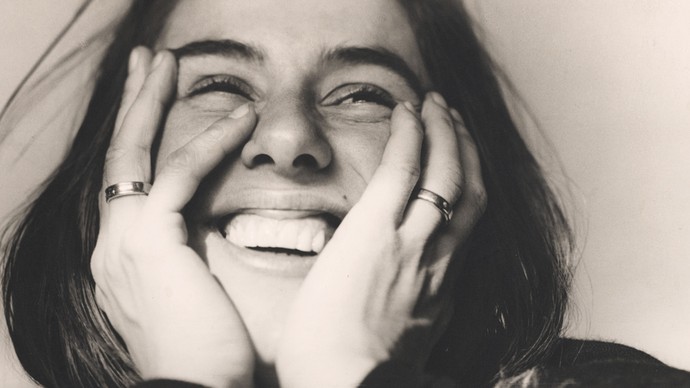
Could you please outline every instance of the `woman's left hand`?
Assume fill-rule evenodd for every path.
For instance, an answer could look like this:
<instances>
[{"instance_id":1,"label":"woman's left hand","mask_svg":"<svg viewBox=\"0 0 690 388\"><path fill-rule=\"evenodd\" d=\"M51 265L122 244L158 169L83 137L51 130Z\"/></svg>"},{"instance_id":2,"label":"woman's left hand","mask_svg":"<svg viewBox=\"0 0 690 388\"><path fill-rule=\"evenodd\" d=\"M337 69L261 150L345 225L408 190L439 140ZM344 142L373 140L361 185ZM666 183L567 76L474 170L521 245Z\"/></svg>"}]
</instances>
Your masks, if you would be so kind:
<instances>
[{"instance_id":1,"label":"woman's left hand","mask_svg":"<svg viewBox=\"0 0 690 388\"><path fill-rule=\"evenodd\" d=\"M486 198L476 146L457 112L449 109L440 94L429 93L422 109L422 124L411 106L398 105L391 116L391 134L380 164L358 203L351 209L322 253L303 284L287 323L277 361L280 383L286 387L355 387L377 365L387 360L396 360L420 371L452 314L452 287L459 263L452 261L453 254L467 239L484 210ZM430 203L412 196L416 186L431 191L454 204L454 216L446 226L440 210Z\"/></svg>"}]
</instances>

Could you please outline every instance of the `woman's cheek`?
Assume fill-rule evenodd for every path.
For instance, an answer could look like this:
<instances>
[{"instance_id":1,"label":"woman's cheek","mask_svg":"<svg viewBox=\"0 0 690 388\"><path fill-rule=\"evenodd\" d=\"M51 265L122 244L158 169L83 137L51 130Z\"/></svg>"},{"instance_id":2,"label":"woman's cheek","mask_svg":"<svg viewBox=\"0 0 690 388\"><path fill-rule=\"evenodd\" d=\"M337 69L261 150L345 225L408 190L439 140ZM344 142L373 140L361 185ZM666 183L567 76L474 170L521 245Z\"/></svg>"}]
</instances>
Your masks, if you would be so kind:
<instances>
[{"instance_id":1,"label":"woman's cheek","mask_svg":"<svg viewBox=\"0 0 690 388\"><path fill-rule=\"evenodd\" d=\"M366 122L338 119L329 119L324 131L333 150L334 158L341 169L345 169L347 180L346 184L364 188L368 183L379 164L388 139L390 134L390 119L385 119L373 122Z\"/></svg>"}]
</instances>

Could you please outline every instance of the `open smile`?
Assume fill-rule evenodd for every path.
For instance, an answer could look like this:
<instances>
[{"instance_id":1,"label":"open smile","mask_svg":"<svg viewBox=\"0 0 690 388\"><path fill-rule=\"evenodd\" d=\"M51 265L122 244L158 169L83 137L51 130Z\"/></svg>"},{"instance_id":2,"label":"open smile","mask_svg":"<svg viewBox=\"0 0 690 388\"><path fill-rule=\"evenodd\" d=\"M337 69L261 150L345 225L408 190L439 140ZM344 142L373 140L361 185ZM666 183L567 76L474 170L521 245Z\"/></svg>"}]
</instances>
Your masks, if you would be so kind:
<instances>
[{"instance_id":1,"label":"open smile","mask_svg":"<svg viewBox=\"0 0 690 388\"><path fill-rule=\"evenodd\" d=\"M341 220L338 216L323 211L309 210L246 209L242 211L222 218L217 225L218 230L225 239L234 245L260 252L264 252L281 255L306 256L315 256L319 254L330 239Z\"/></svg>"},{"instance_id":2,"label":"open smile","mask_svg":"<svg viewBox=\"0 0 690 388\"><path fill-rule=\"evenodd\" d=\"M196 229L203 233L206 247L198 247L199 251L218 252L214 257L223 257L230 262L240 263L247 268L273 276L288 277L305 277L351 207L342 194L326 189L317 190L262 188L254 187L228 192L218 197L204 210L199 209L196 214L202 229Z\"/></svg>"}]
</instances>

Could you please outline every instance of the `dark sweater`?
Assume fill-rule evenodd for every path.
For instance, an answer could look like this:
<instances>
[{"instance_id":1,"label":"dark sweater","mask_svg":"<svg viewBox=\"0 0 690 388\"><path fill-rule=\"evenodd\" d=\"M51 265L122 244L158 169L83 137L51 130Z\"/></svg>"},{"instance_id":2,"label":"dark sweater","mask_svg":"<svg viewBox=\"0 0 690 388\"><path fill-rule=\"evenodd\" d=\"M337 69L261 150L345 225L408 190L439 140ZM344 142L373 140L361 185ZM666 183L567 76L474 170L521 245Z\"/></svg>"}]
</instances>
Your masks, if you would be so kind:
<instances>
[{"instance_id":1,"label":"dark sweater","mask_svg":"<svg viewBox=\"0 0 690 388\"><path fill-rule=\"evenodd\" d=\"M690 387L690 373L667 366L648 354L628 346L607 342L564 339L554 354L540 371L540 386L553 386L570 381L576 382L571 386L594 387Z\"/></svg>"},{"instance_id":2,"label":"dark sweater","mask_svg":"<svg viewBox=\"0 0 690 388\"><path fill-rule=\"evenodd\" d=\"M553 354L544 364L519 376L502 380L496 386L503 387L619 387L623 388L648 387L690 387L690 372L669 367L648 354L630 347L613 343L587 340L561 339ZM465 385L440 376L416 376L411 369L392 362L387 362L379 366L368 375L361 384L361 388L455 388ZM197 384L168 380L153 380L137 384L134 388L197 388L202 387Z\"/></svg>"}]
</instances>

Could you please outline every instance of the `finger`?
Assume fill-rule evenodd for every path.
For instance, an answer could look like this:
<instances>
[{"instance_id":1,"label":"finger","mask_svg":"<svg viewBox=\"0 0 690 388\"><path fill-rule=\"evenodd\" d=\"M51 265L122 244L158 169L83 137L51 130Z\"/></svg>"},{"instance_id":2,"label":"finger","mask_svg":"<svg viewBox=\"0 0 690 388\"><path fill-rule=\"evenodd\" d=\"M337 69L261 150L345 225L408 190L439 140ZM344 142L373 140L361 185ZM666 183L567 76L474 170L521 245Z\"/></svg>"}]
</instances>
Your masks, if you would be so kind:
<instances>
[{"instance_id":1,"label":"finger","mask_svg":"<svg viewBox=\"0 0 690 388\"><path fill-rule=\"evenodd\" d=\"M420 172L420 159L423 136L423 130L411 103L406 102L396 106L391 117L391 134L383 153L382 158L367 187L354 210L365 212L371 216L367 219L384 219L394 222L396 226L399 224L412 191L417 183Z\"/></svg>"},{"instance_id":2,"label":"finger","mask_svg":"<svg viewBox=\"0 0 690 388\"><path fill-rule=\"evenodd\" d=\"M461 241L466 241L477 222L483 214L487 203L486 191L482 177L480 158L476 144L457 111L451 108L451 114L454 119L460 152L460 157L464 173L462 188L462 196L455 205L453 218L440 237L438 246L440 250L446 254L452 254L457 248Z\"/></svg>"},{"instance_id":3,"label":"finger","mask_svg":"<svg viewBox=\"0 0 690 388\"><path fill-rule=\"evenodd\" d=\"M171 53L164 51L157 54L152 63L152 68L128 111L124 117L120 130L115 133L107 153L104 174L105 186L111 185L115 183L132 180L150 182L151 178L151 167L150 148L161 121L165 107L175 91L176 65L175 60ZM140 61L139 66L145 66Z\"/></svg>"},{"instance_id":4,"label":"finger","mask_svg":"<svg viewBox=\"0 0 690 388\"><path fill-rule=\"evenodd\" d=\"M194 194L202 179L230 153L238 147L248 136L253 128L256 121L256 115L252 104L248 103L238 108L227 117L217 121L182 147L169 155L159 174L151 190L147 204L148 209L155 212L180 212Z\"/></svg>"},{"instance_id":5,"label":"finger","mask_svg":"<svg viewBox=\"0 0 690 388\"><path fill-rule=\"evenodd\" d=\"M120 131L123 119L129 111L136 98L139 93L150 70L152 57L150 52L146 47L139 46L134 48L130 54L128 65L128 77L125 84L122 99L116 120L114 134Z\"/></svg>"},{"instance_id":6,"label":"finger","mask_svg":"<svg viewBox=\"0 0 690 388\"><path fill-rule=\"evenodd\" d=\"M433 92L427 95L422 111L422 117L425 128L425 151L422 164L422 173L418 187L428 190L440 196L450 204L454 204L460 196L463 175L454 123L444 99L440 94ZM432 203L425 200L412 198L408 207L403 225L413 236L427 239L437 227L445 224L445 218L442 212Z\"/></svg>"},{"instance_id":7,"label":"finger","mask_svg":"<svg viewBox=\"0 0 690 388\"><path fill-rule=\"evenodd\" d=\"M176 76L176 62L169 53L161 52L150 65L146 51L142 48L143 56L136 61L134 71L142 74L151 68L137 94L133 98L134 90L130 90L127 100L132 100L129 108L123 119L120 128L115 132L106 156L104 168L104 181L99 200L101 228L110 232L109 241L119 241L119 236L135 218L145 199L141 194L119 198L106 204L103 192L104 188L115 183L131 181L151 182L151 165L150 148L160 123L164 108L173 93ZM129 87L135 88L136 84Z\"/></svg>"},{"instance_id":8,"label":"finger","mask_svg":"<svg viewBox=\"0 0 690 388\"><path fill-rule=\"evenodd\" d=\"M453 121L462 175L461 191L454 207L454 213L450 223L441 229L432 248L427 256L426 265L429 270L428 288L431 294L443 295L453 291L456 279L460 273L465 246L460 245L466 241L484 211L486 204L486 196L481 173L481 167L478 149L472 137L466 127L459 113L454 109L450 109L450 114ZM422 201L413 201L421 203L415 205L420 206Z\"/></svg>"},{"instance_id":9,"label":"finger","mask_svg":"<svg viewBox=\"0 0 690 388\"><path fill-rule=\"evenodd\" d=\"M116 183L131 181L151 182L151 162L150 149L161 122L165 107L175 91L176 71L176 63L174 58L169 52L160 52L149 65L146 54L136 62L136 72L144 72L150 68L145 80L124 117L120 128L114 135L107 153L104 169L104 181L103 188ZM116 232L123 229L122 225L127 224L139 210L145 198L139 194L116 199L106 205L102 195L100 200L101 218L101 225L110 222L118 225L111 225L110 230ZM113 221L110 214L118 214L118 220ZM127 98L132 99L132 93Z\"/></svg>"}]
</instances>

